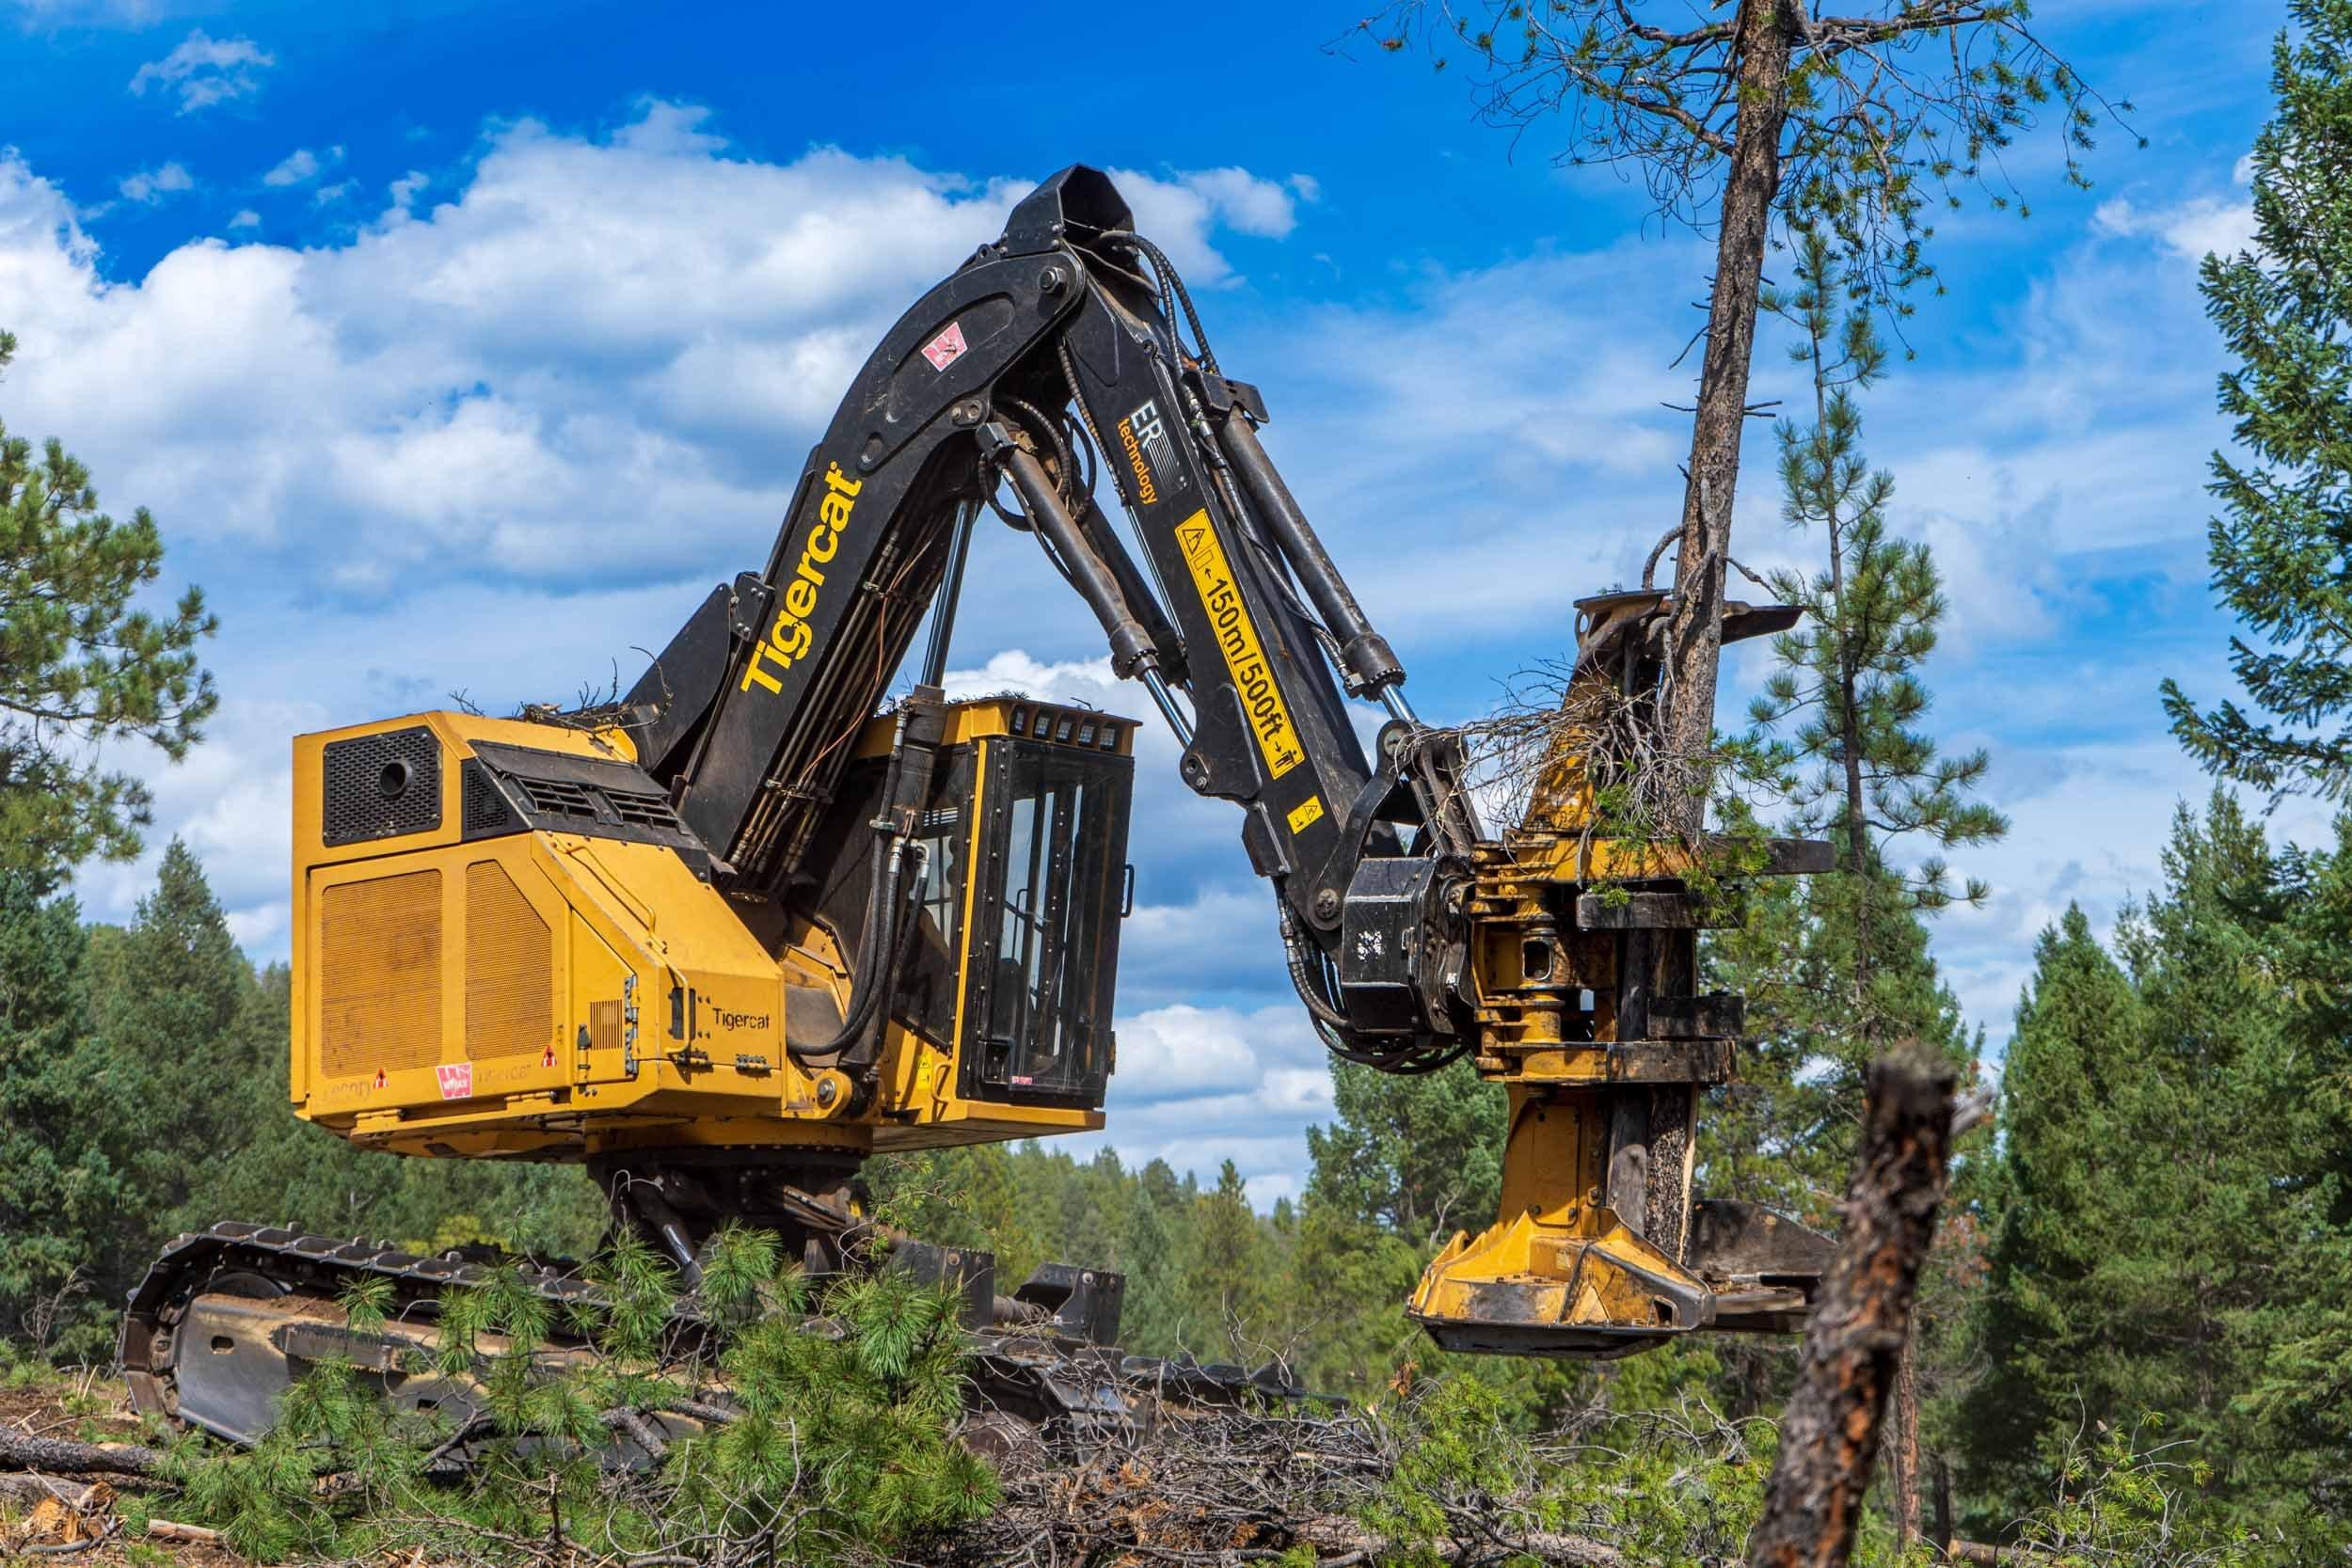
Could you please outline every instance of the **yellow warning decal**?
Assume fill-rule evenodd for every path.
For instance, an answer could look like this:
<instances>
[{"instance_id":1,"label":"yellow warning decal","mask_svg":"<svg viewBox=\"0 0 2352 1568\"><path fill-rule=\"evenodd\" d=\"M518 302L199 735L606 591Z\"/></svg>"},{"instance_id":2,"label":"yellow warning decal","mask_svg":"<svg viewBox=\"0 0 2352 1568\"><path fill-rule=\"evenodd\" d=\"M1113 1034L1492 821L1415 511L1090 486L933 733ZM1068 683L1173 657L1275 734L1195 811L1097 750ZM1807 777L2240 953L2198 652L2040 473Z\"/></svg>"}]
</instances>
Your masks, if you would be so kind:
<instances>
[{"instance_id":1,"label":"yellow warning decal","mask_svg":"<svg viewBox=\"0 0 2352 1568\"><path fill-rule=\"evenodd\" d=\"M1324 809L1318 795L1311 795L1296 807L1288 814L1287 819L1290 830L1295 836L1323 818Z\"/></svg>"},{"instance_id":2,"label":"yellow warning decal","mask_svg":"<svg viewBox=\"0 0 2352 1568\"><path fill-rule=\"evenodd\" d=\"M1303 759L1297 734L1208 515L1203 508L1178 526L1178 542L1216 632L1219 648L1264 757L1269 779L1279 779Z\"/></svg>"}]
</instances>

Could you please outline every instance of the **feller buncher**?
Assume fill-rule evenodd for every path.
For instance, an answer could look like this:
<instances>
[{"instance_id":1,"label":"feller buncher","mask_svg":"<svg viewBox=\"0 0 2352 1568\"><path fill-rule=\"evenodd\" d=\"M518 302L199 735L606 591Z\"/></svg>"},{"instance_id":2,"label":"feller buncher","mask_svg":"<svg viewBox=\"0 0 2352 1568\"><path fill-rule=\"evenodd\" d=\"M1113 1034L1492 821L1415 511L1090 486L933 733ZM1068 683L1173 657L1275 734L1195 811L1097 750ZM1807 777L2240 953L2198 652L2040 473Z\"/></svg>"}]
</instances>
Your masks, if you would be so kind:
<instances>
[{"instance_id":1,"label":"feller buncher","mask_svg":"<svg viewBox=\"0 0 2352 1568\"><path fill-rule=\"evenodd\" d=\"M1260 390L1221 372L1181 278L1102 172L1073 166L1019 202L1003 231L906 311L867 360L807 462L766 565L714 588L623 699L579 713L423 712L298 737L294 744L291 1096L295 1114L361 1147L425 1158L585 1162L625 1226L667 1252L691 1289L707 1242L729 1221L771 1228L817 1273L906 1267L961 1292L974 1338L974 1397L1037 1421L1115 1414L1137 1372L1201 1396L1282 1385L1279 1374L1119 1356L1120 1275L1052 1264L1000 1297L987 1253L866 1239L857 1172L871 1155L1100 1129L1109 1072L1136 721L1021 696L948 702L941 690L973 532L990 514L1032 535L1180 744L1183 783L1234 806L1250 867L1272 885L1288 971L1314 1030L1335 1056L1393 1073L1428 1072L1464 1057L1508 1092L1501 1213L1482 1235L1456 1237L1427 1268L1408 1312L1448 1350L1574 1357L1616 1356L1706 1330L1786 1330L1800 1317L1824 1259L1822 1239L1761 1209L1692 1195L1697 1097L1732 1077L1740 999L1699 992L1688 845L1596 837L1593 768L1563 750L1518 829L1490 837L1464 786L1460 736L1416 717L1405 675L1263 447ZM231 1222L175 1241L131 1299L119 1350L138 1408L246 1440L310 1361L346 1358L408 1408L469 1403L464 1382L410 1372L442 1286L511 1266ZM1581 600L1572 686L1642 705L1657 687L1667 595L1643 591ZM391 1280L391 1323L362 1335L334 1304L350 1283ZM1730 605L1725 641L1788 626L1792 610ZM1767 871L1820 870L1822 846L1774 844ZM1347 700L1388 715L1368 757ZM587 1290L570 1268L531 1271L551 1297ZM887 700L923 625L930 636L903 696ZM1123 531L1096 503L1104 475L1124 509Z\"/></svg>"}]
</instances>

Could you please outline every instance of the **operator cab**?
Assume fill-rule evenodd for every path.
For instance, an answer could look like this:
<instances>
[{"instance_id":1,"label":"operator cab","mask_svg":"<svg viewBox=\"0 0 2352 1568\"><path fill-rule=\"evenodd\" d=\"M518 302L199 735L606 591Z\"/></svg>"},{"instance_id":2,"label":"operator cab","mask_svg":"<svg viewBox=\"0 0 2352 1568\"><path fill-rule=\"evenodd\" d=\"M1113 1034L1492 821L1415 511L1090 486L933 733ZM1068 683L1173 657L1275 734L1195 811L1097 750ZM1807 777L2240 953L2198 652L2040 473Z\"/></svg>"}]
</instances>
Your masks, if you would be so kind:
<instances>
[{"instance_id":1,"label":"operator cab","mask_svg":"<svg viewBox=\"0 0 2352 1568\"><path fill-rule=\"evenodd\" d=\"M964 1100L1090 1109L1101 1106L1114 1054L1112 1024L1120 922L1131 909L1132 869L1126 863L1135 720L1009 696L949 705L948 731L917 840L927 859L918 927L912 938L892 1007L900 1022L955 1057L957 1095ZM852 939L864 927L865 860L888 764L889 722L875 722L843 781L832 824L844 842L831 863L841 870L820 907L839 940Z\"/></svg>"}]
</instances>

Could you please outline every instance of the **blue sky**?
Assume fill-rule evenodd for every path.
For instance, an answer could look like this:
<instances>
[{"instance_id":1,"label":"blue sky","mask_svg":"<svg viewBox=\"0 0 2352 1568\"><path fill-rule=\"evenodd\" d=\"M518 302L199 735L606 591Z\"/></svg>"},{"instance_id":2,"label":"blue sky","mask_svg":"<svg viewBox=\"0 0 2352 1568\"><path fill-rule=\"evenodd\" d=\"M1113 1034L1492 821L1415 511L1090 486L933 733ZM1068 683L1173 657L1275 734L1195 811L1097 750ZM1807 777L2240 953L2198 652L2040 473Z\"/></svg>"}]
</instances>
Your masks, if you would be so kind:
<instances>
[{"instance_id":1,"label":"blue sky","mask_svg":"<svg viewBox=\"0 0 2352 1568\"><path fill-rule=\"evenodd\" d=\"M1073 160L1106 165L1195 286L1222 360L1267 393L1270 447L1408 668L1424 715L1466 719L1493 704L1501 678L1567 649L1571 599L1637 576L1642 554L1677 514L1689 371L1672 369L1709 264L1704 245L1650 218L1638 188L1605 171L1556 169L1541 127L1517 145L1474 119L1462 73L1343 45L1359 12L1343 4L1263 8L1241 23L1203 8L691 7L425 3L360 7L16 0L6 16L7 154L0 161L0 321L23 341L0 404L11 430L66 436L118 512L146 503L165 527L173 579L202 583L224 622L213 657L225 699L211 744L156 780L160 831L188 837L257 958L284 952L289 734L438 705L454 689L493 711L632 674L711 583L761 559L801 459L869 346L901 308L985 238L1026 184ZM1999 1046L2039 929L2074 900L2102 923L2152 882L2173 802L2204 787L2165 735L2154 689L2165 673L2217 694L2227 626L2206 589L2203 478L2218 352L2193 289L2197 257L2247 232L2240 163L2263 117L2274 6L2049 3L2037 24L2104 89L2137 106L2090 162L2096 190L2066 191L2047 135L2011 151L2031 220L1974 207L1943 222L1935 251L1948 286L1905 329L1915 353L1866 404L1870 455L1897 476L1899 527L1934 544L1953 609L1929 675L1946 744L1993 752L1989 794L2015 823L2010 841L1962 859L1994 896L1940 920L1935 947L1970 1013ZM1269 896L1248 877L1228 809L1184 792L1158 735L1146 738L1135 840L1142 907L1126 935L1112 1144L1205 1172L1233 1157L1263 1203L1300 1185L1304 1126L1327 1113L1328 1083L1275 958ZM1141 715L1150 705L1110 681L1090 620L1016 534L981 540L952 661L974 690L1016 684ZM1753 431L1734 550L1758 569L1807 557L1779 520L1762 428ZM93 916L127 916L146 865L88 870L80 890ZM1742 650L1726 669L1727 705L1761 679L1762 656ZM1756 395L1793 391L1767 328Z\"/></svg>"}]
</instances>

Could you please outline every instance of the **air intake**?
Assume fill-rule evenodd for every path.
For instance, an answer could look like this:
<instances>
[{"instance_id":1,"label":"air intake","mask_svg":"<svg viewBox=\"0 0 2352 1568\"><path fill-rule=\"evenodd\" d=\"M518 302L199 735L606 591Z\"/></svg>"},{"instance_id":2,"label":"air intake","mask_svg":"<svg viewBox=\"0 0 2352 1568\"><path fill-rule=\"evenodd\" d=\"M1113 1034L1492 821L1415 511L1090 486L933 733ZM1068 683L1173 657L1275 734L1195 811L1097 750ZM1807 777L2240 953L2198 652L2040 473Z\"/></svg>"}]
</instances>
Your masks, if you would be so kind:
<instances>
[{"instance_id":1,"label":"air intake","mask_svg":"<svg viewBox=\"0 0 2352 1568\"><path fill-rule=\"evenodd\" d=\"M328 1079L434 1066L441 1058L442 937L440 872L428 870L330 886L322 894L320 1072Z\"/></svg>"},{"instance_id":2,"label":"air intake","mask_svg":"<svg viewBox=\"0 0 2352 1568\"><path fill-rule=\"evenodd\" d=\"M472 1060L536 1055L555 1043L550 929L528 901L501 865L482 860L468 866L466 892L466 1054Z\"/></svg>"}]
</instances>

